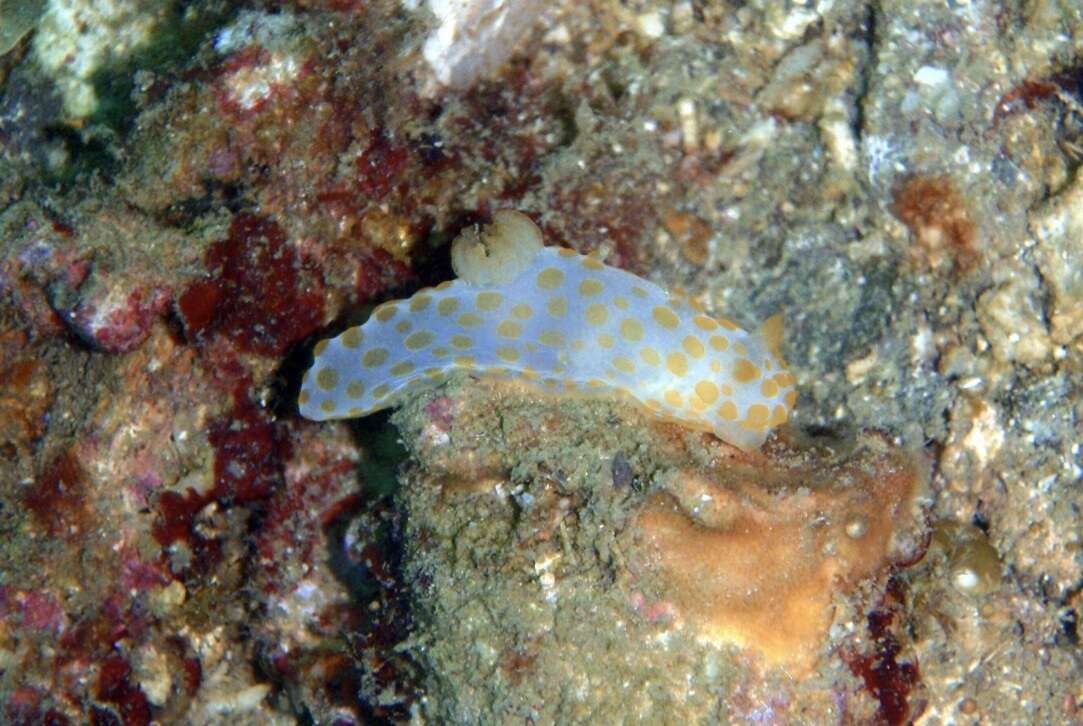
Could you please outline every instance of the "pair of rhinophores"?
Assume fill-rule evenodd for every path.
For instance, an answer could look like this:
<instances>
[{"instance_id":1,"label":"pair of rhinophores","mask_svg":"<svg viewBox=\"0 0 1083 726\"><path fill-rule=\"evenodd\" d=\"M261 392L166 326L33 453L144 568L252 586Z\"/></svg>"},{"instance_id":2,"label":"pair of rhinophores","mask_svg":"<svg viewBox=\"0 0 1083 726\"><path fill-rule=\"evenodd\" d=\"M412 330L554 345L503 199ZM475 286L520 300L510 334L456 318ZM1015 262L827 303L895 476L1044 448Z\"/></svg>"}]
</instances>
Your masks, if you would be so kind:
<instances>
[{"instance_id":1,"label":"pair of rhinophores","mask_svg":"<svg viewBox=\"0 0 1083 726\"><path fill-rule=\"evenodd\" d=\"M452 244L452 263L458 279L376 307L368 321L316 345L314 364L305 375L299 400L301 414L311 419L322 420L361 416L393 405L416 387L441 381L451 371L464 368L477 374L514 378L552 392L626 395L654 414L706 431L745 450L760 447L770 429L786 421L795 402L794 380L776 350L782 326L775 317L753 334L727 320L708 317L696 303L636 276L565 248L543 246L541 231L525 214L502 209L485 228L465 230Z\"/></svg>"}]
</instances>

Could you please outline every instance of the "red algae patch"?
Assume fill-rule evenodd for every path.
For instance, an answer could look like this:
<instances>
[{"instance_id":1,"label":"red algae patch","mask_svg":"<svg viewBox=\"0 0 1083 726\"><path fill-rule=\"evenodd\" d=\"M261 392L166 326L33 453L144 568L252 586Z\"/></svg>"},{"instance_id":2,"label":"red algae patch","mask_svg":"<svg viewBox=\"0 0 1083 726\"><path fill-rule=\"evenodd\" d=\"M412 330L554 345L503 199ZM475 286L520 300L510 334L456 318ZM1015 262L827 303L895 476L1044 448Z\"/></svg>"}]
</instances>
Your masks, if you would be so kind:
<instances>
[{"instance_id":1,"label":"red algae patch","mask_svg":"<svg viewBox=\"0 0 1083 726\"><path fill-rule=\"evenodd\" d=\"M20 456L28 458L33 444L45 431L45 415L52 403L53 393L47 366L27 353L28 340L26 335L20 331L0 332L0 461L13 461Z\"/></svg>"},{"instance_id":2,"label":"red algae patch","mask_svg":"<svg viewBox=\"0 0 1083 726\"><path fill-rule=\"evenodd\" d=\"M24 494L24 503L38 525L52 536L76 536L86 531L92 520L90 510L85 491L86 485L86 475L82 465L74 453L67 450L56 455L45 464L33 486Z\"/></svg>"},{"instance_id":3,"label":"red algae patch","mask_svg":"<svg viewBox=\"0 0 1083 726\"><path fill-rule=\"evenodd\" d=\"M768 664L785 666L792 672L811 669L826 641L834 596L912 556L913 531L918 524L916 501L923 479L912 457L892 448L876 434L864 434L845 458L819 447L804 452L784 444L770 448L766 454L735 455L702 471L680 470L665 478L662 490L652 495L637 521L662 584L663 597L675 606L677 619L697 632L700 640L715 645L733 645L759 653Z\"/></svg>"},{"instance_id":4,"label":"red algae patch","mask_svg":"<svg viewBox=\"0 0 1083 726\"><path fill-rule=\"evenodd\" d=\"M281 355L290 344L310 334L322 323L323 313L322 283L315 272L308 270L292 247L287 244L283 230L274 222L252 214L240 214L233 219L227 237L211 246L206 256L206 264L211 273L209 278L192 284L179 298L178 307L188 335L198 340L217 332L226 336L242 350L268 355Z\"/></svg>"},{"instance_id":5,"label":"red algae patch","mask_svg":"<svg viewBox=\"0 0 1083 726\"><path fill-rule=\"evenodd\" d=\"M909 700L912 690L921 685L921 676L917 663L900 660L902 635L900 621L905 610L905 595L902 583L893 577L889 582L881 602L867 616L866 630L870 640L871 651L864 653L843 653L843 658L853 674L861 679L869 693L873 695L878 703L877 714L881 722L891 726L907 723L912 715L920 715L920 709L912 709Z\"/></svg>"},{"instance_id":6,"label":"red algae patch","mask_svg":"<svg viewBox=\"0 0 1083 726\"><path fill-rule=\"evenodd\" d=\"M922 266L935 270L949 265L954 272L968 272L978 263L978 252L976 247L977 227L963 198L956 189L951 179L946 176L915 176L907 179L896 189L891 207L892 213L910 229L916 245L911 251L911 258Z\"/></svg>"}]
</instances>

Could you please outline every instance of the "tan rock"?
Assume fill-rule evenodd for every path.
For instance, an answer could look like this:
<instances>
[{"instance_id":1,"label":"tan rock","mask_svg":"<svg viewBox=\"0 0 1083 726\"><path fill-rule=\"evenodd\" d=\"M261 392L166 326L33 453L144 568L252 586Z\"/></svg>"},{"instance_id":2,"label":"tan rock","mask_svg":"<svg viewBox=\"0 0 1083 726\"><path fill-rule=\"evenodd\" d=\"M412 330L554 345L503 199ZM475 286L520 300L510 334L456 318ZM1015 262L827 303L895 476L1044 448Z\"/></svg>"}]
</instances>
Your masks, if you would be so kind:
<instances>
[{"instance_id":1,"label":"tan rock","mask_svg":"<svg viewBox=\"0 0 1083 726\"><path fill-rule=\"evenodd\" d=\"M1050 318L1052 341L1058 344L1067 344L1083 334L1083 174L1078 174L1069 187L1031 214L1029 221L1032 232L1037 240L1036 257L1044 281L1052 291Z\"/></svg>"}]
</instances>

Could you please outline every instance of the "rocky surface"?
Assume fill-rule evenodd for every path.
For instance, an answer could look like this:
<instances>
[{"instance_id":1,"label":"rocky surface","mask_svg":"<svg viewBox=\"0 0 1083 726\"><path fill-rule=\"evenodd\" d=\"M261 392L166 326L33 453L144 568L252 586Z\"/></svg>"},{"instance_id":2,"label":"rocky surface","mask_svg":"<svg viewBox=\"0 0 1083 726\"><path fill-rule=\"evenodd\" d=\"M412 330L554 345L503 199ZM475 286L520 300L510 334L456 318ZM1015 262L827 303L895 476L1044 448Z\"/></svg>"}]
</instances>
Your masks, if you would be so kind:
<instances>
[{"instance_id":1,"label":"rocky surface","mask_svg":"<svg viewBox=\"0 0 1083 726\"><path fill-rule=\"evenodd\" d=\"M752 720L772 722L1079 723L1083 717L1079 615L1083 585L1083 397L1083 15L1069 3L637 2L544 3L303 0L279 3L113 1L3 4L21 19L0 57L0 717L11 723L350 723L430 721ZM708 437L647 424L637 411L613 402L551 399L458 379L388 416L322 426L296 416L295 394L315 341L364 319L371 305L450 278L447 241L503 206L529 213L552 244L566 244L691 295L708 309L751 327L777 311L787 320L783 349L801 393L793 425L754 462L735 460ZM712 631L681 584L714 577L723 589L748 570L703 565L682 574L664 550L694 535L722 543L746 530L749 561L799 554L739 521L767 522L831 548L852 541L846 513L863 510L862 492L893 502L881 557L854 577L850 555L805 551L821 612L800 665L772 656L769 633L731 616ZM907 487L857 486L835 462L890 462ZM787 456L809 457L790 478L764 474ZM696 495L721 504L714 514L691 503ZM843 528L815 534L816 516Z\"/></svg>"}]
</instances>

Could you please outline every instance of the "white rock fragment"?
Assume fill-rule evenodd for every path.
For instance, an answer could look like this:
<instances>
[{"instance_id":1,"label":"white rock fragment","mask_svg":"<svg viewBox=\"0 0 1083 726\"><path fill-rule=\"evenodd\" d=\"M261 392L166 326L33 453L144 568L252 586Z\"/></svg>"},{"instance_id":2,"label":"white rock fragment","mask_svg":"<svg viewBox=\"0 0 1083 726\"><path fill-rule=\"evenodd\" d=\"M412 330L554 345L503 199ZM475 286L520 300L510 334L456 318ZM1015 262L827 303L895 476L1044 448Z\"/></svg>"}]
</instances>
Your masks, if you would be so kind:
<instances>
[{"instance_id":1,"label":"white rock fragment","mask_svg":"<svg viewBox=\"0 0 1083 726\"><path fill-rule=\"evenodd\" d=\"M699 125L696 105L693 99L685 97L680 99L677 103L677 111L681 133L682 145L686 153L693 153L699 146Z\"/></svg>"},{"instance_id":2,"label":"white rock fragment","mask_svg":"<svg viewBox=\"0 0 1083 726\"><path fill-rule=\"evenodd\" d=\"M892 139L874 134L867 134L862 137L861 154L864 160L867 176L870 184L890 184L895 176L906 169L900 149Z\"/></svg>"},{"instance_id":3,"label":"white rock fragment","mask_svg":"<svg viewBox=\"0 0 1083 726\"><path fill-rule=\"evenodd\" d=\"M926 65L918 69L913 76L913 80L918 87L917 92L921 100L939 123L947 124L956 120L959 115L961 102L953 80L949 71L942 68Z\"/></svg>"},{"instance_id":4,"label":"white rock fragment","mask_svg":"<svg viewBox=\"0 0 1083 726\"><path fill-rule=\"evenodd\" d=\"M273 14L259 11L243 11L231 23L217 32L214 41L215 52L226 55L246 47L255 45L267 48L280 48L284 40L299 30L295 16L287 12Z\"/></svg>"},{"instance_id":5,"label":"white rock fragment","mask_svg":"<svg viewBox=\"0 0 1083 726\"><path fill-rule=\"evenodd\" d=\"M835 164L841 169L851 174L856 170L858 158L857 142L850 124L847 110L841 99L836 97L827 102L820 120L819 127L827 148Z\"/></svg>"},{"instance_id":6,"label":"white rock fragment","mask_svg":"<svg viewBox=\"0 0 1083 726\"><path fill-rule=\"evenodd\" d=\"M270 692L270 686L266 684L256 684L233 692L223 694L217 699L208 703L208 711L213 714L224 715L236 715L251 712L257 708Z\"/></svg>"},{"instance_id":7,"label":"white rock fragment","mask_svg":"<svg viewBox=\"0 0 1083 726\"><path fill-rule=\"evenodd\" d=\"M788 11L784 16L771 18L770 30L776 37L788 41L798 40L803 36L808 27L818 20L820 16L816 9L801 6L805 3L794 3L794 7L789 7ZM776 14L772 11L771 15Z\"/></svg>"},{"instance_id":8,"label":"white rock fragment","mask_svg":"<svg viewBox=\"0 0 1083 726\"><path fill-rule=\"evenodd\" d=\"M288 13L272 14L247 10L239 15L235 21L217 33L214 44L215 50L221 54L226 55L251 47L261 48L266 53L259 61L239 68L224 80L229 99L242 110L252 110L279 90L289 87L299 76L303 64L301 55L299 26L295 17Z\"/></svg>"},{"instance_id":9,"label":"white rock fragment","mask_svg":"<svg viewBox=\"0 0 1083 726\"><path fill-rule=\"evenodd\" d=\"M63 97L65 112L74 118L85 118L97 110L99 101L93 83L95 74L112 65L122 63L136 51L146 46L168 11L168 4L149 0L50 0L41 19L34 39L33 50L38 62L44 70L55 78Z\"/></svg>"},{"instance_id":10,"label":"white rock fragment","mask_svg":"<svg viewBox=\"0 0 1083 726\"><path fill-rule=\"evenodd\" d=\"M171 665L166 655L152 645L148 644L142 647L134 654L133 663L133 669L137 683L151 703L159 707L165 704L171 692L173 685L173 679L171 673Z\"/></svg>"},{"instance_id":11,"label":"white rock fragment","mask_svg":"<svg viewBox=\"0 0 1083 726\"><path fill-rule=\"evenodd\" d=\"M439 83L456 88L465 88L497 71L513 54L526 31L535 23L544 5L538 0L428 0L427 8L436 18L437 24L423 44L422 53Z\"/></svg>"},{"instance_id":12,"label":"white rock fragment","mask_svg":"<svg viewBox=\"0 0 1083 726\"><path fill-rule=\"evenodd\" d=\"M962 441L962 446L973 455L976 465L980 468L984 468L997 455L1003 444L1005 436L1004 430L999 423L996 408L982 401L976 401L971 404L971 428Z\"/></svg>"},{"instance_id":13,"label":"white rock fragment","mask_svg":"<svg viewBox=\"0 0 1083 726\"><path fill-rule=\"evenodd\" d=\"M652 39L657 39L661 37L665 34L665 18L657 9L640 14L636 19L637 27L640 33L646 37Z\"/></svg>"}]
</instances>

